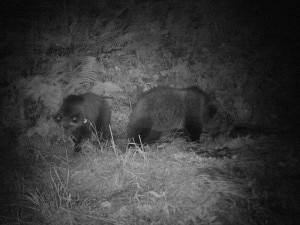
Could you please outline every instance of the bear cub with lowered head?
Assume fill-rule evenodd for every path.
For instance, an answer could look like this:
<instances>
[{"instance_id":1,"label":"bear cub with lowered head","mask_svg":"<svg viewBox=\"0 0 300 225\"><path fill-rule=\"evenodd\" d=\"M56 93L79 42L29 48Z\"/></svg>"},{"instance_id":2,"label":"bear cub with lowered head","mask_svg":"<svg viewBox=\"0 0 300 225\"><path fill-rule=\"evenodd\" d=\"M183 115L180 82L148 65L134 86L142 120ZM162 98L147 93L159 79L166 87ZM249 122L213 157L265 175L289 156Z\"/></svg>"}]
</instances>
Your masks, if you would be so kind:
<instances>
[{"instance_id":1,"label":"bear cub with lowered head","mask_svg":"<svg viewBox=\"0 0 300 225\"><path fill-rule=\"evenodd\" d=\"M180 130L184 129L187 133L190 140L194 142L198 142L204 126L212 120L218 110L216 105L212 98L205 92L198 87L194 86L182 89L168 87L157 87L143 94L138 100L134 107L129 119L129 123L127 127L127 138L134 141L139 144L150 144L160 139L163 132L175 130Z\"/></svg>"}]
</instances>

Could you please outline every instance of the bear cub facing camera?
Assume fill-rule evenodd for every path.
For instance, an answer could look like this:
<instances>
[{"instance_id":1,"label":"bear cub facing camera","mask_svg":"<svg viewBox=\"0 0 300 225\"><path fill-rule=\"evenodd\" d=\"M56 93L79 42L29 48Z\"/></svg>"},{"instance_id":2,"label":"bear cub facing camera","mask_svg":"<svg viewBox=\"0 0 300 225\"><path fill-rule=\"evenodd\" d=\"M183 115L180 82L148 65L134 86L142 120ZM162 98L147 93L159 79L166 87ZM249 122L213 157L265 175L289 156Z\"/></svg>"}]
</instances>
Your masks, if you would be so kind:
<instances>
[{"instance_id":1,"label":"bear cub facing camera","mask_svg":"<svg viewBox=\"0 0 300 225\"><path fill-rule=\"evenodd\" d=\"M59 124L63 127L64 131L67 136L72 136L75 144L74 151L78 153L81 149L81 142L86 139L90 138L93 130L92 125L93 123L100 138L106 140L110 139L110 133L109 126L111 122L111 110L106 100L102 97L92 93L87 93L80 95L71 95L65 98L62 105L59 110L54 117L55 122Z\"/></svg>"}]
</instances>

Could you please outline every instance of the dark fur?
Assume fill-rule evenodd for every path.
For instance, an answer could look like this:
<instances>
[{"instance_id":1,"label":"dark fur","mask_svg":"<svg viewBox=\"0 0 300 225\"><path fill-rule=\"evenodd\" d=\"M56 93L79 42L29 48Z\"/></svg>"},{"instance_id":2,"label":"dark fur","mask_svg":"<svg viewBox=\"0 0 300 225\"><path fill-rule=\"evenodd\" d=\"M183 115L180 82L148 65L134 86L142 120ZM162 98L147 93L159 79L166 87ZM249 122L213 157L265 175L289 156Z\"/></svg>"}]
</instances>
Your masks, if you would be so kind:
<instances>
[{"instance_id":1,"label":"dark fur","mask_svg":"<svg viewBox=\"0 0 300 225\"><path fill-rule=\"evenodd\" d=\"M273 129L271 130L268 129L263 127L247 125L245 124L239 124L241 125L236 125L232 128L228 134L229 137L232 138L242 137L257 138L264 135L269 135L276 134L276 133Z\"/></svg>"},{"instance_id":2,"label":"dark fur","mask_svg":"<svg viewBox=\"0 0 300 225\"><path fill-rule=\"evenodd\" d=\"M77 152L81 150L80 143L85 139L89 138L93 129L91 126L91 123L95 125L98 135L104 139L110 139L110 134L109 125L111 121L111 110L107 102L104 98L94 94L90 93L79 95L71 95L64 99L61 107L57 114L54 116L54 120L59 124L61 124L64 129L65 135L72 136L75 143L75 148L73 149Z\"/></svg>"},{"instance_id":3,"label":"dark fur","mask_svg":"<svg viewBox=\"0 0 300 225\"><path fill-rule=\"evenodd\" d=\"M217 112L217 108L213 101L206 92L197 87L193 86L188 88L182 89L167 87L157 87L143 94L134 107L129 119L129 123L127 129L127 136L130 140L133 138L135 142L140 143L139 136L140 136L142 143L147 144L151 143L160 139L162 132L182 129L186 130L191 141L198 141L203 130L203 126L211 120Z\"/></svg>"}]
</instances>

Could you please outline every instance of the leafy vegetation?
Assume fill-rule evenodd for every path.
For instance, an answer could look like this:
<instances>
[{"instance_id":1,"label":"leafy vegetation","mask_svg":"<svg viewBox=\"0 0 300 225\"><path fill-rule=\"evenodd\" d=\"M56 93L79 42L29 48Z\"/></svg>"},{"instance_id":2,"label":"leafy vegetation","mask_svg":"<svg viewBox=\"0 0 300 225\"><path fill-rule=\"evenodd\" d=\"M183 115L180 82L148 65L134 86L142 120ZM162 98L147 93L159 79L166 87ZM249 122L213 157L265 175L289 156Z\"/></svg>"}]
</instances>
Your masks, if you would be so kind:
<instances>
[{"instance_id":1,"label":"leafy vegetation","mask_svg":"<svg viewBox=\"0 0 300 225\"><path fill-rule=\"evenodd\" d=\"M131 108L140 93L159 85L182 87L196 85L215 96L223 112L236 122L268 128L277 132L290 134L298 129L298 105L293 103L297 97L297 67L291 47L299 40L289 33L294 23L282 15L273 21L281 9L293 14L291 9L264 2L259 4L254 1L222 1L214 0L184 1L175 0L155 1L140 0L124 1L35 1L29 2L16 0L2 2L1 10L3 29L0 48L1 80L1 106L0 133L4 159L0 168L4 183L1 192L0 223L15 224L255 224L297 224L297 216L299 195L296 187L299 177L297 162L299 143L292 140L276 140L272 137L230 139L226 137L210 140L204 136L200 145L191 144L177 138L167 138L167 143L128 149L124 136ZM75 157L70 151L71 144L51 118L66 95L91 92L107 97L112 107L112 132L115 140L110 143L101 143L95 137L84 144L84 151Z\"/></svg>"}]
</instances>

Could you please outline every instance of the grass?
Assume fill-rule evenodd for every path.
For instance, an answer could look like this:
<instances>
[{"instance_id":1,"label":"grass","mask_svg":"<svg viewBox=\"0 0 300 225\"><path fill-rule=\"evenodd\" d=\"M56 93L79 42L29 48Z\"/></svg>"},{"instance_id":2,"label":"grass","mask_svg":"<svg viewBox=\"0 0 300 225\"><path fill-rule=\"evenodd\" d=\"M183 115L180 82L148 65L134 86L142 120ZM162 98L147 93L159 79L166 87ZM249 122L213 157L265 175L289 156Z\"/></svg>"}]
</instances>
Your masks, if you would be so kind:
<instances>
[{"instance_id":1,"label":"grass","mask_svg":"<svg viewBox=\"0 0 300 225\"><path fill-rule=\"evenodd\" d=\"M284 210L296 211L298 207L290 192L293 188L291 179L282 180L282 185L272 186L282 171L273 172L268 169L274 159L275 155L271 152L278 142L267 138L263 138L250 141L245 138L243 147L240 140L233 154L228 157L213 157L198 155L188 149L198 147L194 144L190 144L179 138L174 138L169 144L163 143L159 145L128 148L123 152L118 149L119 145L113 144L101 149L90 142L86 142L81 153L75 156L65 147L62 152L52 153L50 157L47 151L35 151L36 160L32 168L30 179L18 180L19 187L22 186L23 208L27 210L23 216L24 224L194 224L294 224L292 223L282 223L282 215L274 215L277 209L283 210L286 205L290 206ZM234 149L232 142L237 140L224 140L217 142L206 143L207 147L218 149L221 145L225 146L229 144ZM270 157L268 162L258 156L265 153ZM281 161L283 165L288 166L290 162ZM285 186L289 181L291 186ZM15 217L10 219L17 221Z\"/></svg>"},{"instance_id":2,"label":"grass","mask_svg":"<svg viewBox=\"0 0 300 225\"><path fill-rule=\"evenodd\" d=\"M297 89L293 80L297 76L293 54L288 48L297 49L289 39L284 21L290 22L288 17L274 16L272 9L281 8L272 3L262 5L251 1L238 4L234 1L136 1L137 5L122 1L113 4L109 1L76 2L68 4L38 4L21 12L32 12L28 20L26 14L10 15L4 24L15 29L4 30L1 90L3 98L1 102L1 143L0 174L3 181L0 187L0 224L211 224L267 224L284 225L300 224L298 216L299 208L299 141L286 136L280 137L204 140L200 145L190 144L181 139L172 138L151 147L145 146L128 149L126 140L118 139L110 143L102 143L96 139L83 145L83 152L74 156L68 142L56 130L51 115L56 111L64 90L69 94L80 92L106 92L111 97L113 129L116 135L124 135L131 107L140 91L144 91L158 85L184 87L197 84L206 91L214 93L221 107L238 122L270 126L281 135L292 128L297 131L295 99ZM29 22L26 26L20 26L20 21ZM279 122L278 130L272 127ZM39 5L43 10L36 11Z\"/></svg>"}]
</instances>

